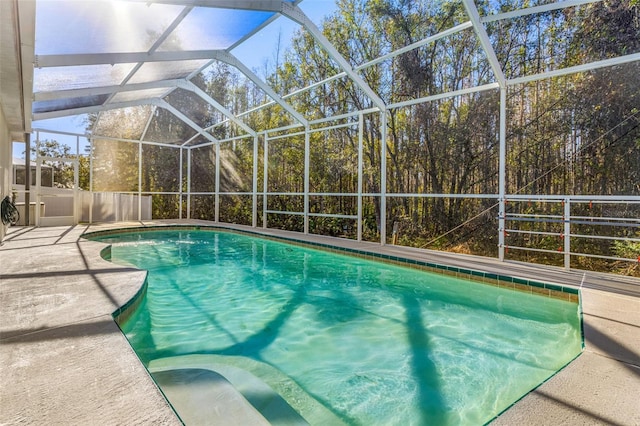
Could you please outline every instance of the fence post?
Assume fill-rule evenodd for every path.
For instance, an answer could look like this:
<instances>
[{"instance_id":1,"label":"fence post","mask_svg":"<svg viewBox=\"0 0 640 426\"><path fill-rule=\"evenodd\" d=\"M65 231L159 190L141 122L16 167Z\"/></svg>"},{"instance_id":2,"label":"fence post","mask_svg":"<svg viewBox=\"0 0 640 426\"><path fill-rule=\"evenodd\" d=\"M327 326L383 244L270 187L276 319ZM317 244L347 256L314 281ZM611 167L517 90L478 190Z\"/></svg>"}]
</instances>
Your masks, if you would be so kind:
<instances>
[{"instance_id":1,"label":"fence post","mask_svg":"<svg viewBox=\"0 0 640 426\"><path fill-rule=\"evenodd\" d=\"M215 143L215 179L214 212L214 219L215 223L219 223L220 198L220 175L221 177L220 168L221 163L220 159L221 151L220 143Z\"/></svg>"},{"instance_id":2,"label":"fence post","mask_svg":"<svg viewBox=\"0 0 640 426\"><path fill-rule=\"evenodd\" d=\"M564 198L564 210L563 214L564 224L564 268L568 270L570 269L571 247L570 241L571 221L571 209L570 198Z\"/></svg>"},{"instance_id":3,"label":"fence post","mask_svg":"<svg viewBox=\"0 0 640 426\"><path fill-rule=\"evenodd\" d=\"M265 132L263 142L264 146L263 151L263 228L266 229L268 224L267 217L267 201L268 179L268 153L269 145L268 140L268 136Z\"/></svg>"},{"instance_id":4,"label":"fence post","mask_svg":"<svg viewBox=\"0 0 640 426\"><path fill-rule=\"evenodd\" d=\"M499 205L498 210L498 258L501 262L505 260L505 255L506 209L506 132L507 100L507 89L505 84L500 88L499 139L499 154L498 196Z\"/></svg>"},{"instance_id":5,"label":"fence post","mask_svg":"<svg viewBox=\"0 0 640 426\"><path fill-rule=\"evenodd\" d=\"M193 148L189 147L187 153L187 209L186 218L191 220L191 190L192 192L191 184L191 180L192 158L192 149Z\"/></svg>"},{"instance_id":6,"label":"fence post","mask_svg":"<svg viewBox=\"0 0 640 426\"><path fill-rule=\"evenodd\" d=\"M141 204L142 198L142 187L143 151L142 141L138 141L138 194L137 192L138 199L138 215L137 219L140 223L142 220ZM127 220L131 220L128 217Z\"/></svg>"},{"instance_id":7,"label":"fence post","mask_svg":"<svg viewBox=\"0 0 640 426\"><path fill-rule=\"evenodd\" d=\"M308 124L305 128L304 153L304 189L303 204L304 202L303 211L304 215L303 224L303 228L304 234L309 234L309 209L310 199L309 195L310 183L310 130Z\"/></svg>"},{"instance_id":8,"label":"fence post","mask_svg":"<svg viewBox=\"0 0 640 426\"><path fill-rule=\"evenodd\" d=\"M386 245L386 231L387 209L387 172L386 168L387 154L387 111L381 111L381 124L380 128L381 136L381 157L380 174L381 178L380 189L380 245Z\"/></svg>"},{"instance_id":9,"label":"fence post","mask_svg":"<svg viewBox=\"0 0 640 426\"><path fill-rule=\"evenodd\" d=\"M358 118L358 184L357 207L357 217L358 215L357 224L357 241L362 241L363 225L363 154L363 144L364 122L364 118L362 112L360 112Z\"/></svg>"},{"instance_id":10,"label":"fence post","mask_svg":"<svg viewBox=\"0 0 640 426\"><path fill-rule=\"evenodd\" d=\"M179 208L179 219L183 218L183 175L183 149L182 145L179 149L179 169L178 178L179 186L178 190L179 194L179 200L178 204Z\"/></svg>"},{"instance_id":11,"label":"fence post","mask_svg":"<svg viewBox=\"0 0 640 426\"><path fill-rule=\"evenodd\" d=\"M258 181L258 145L259 141L257 133L253 140L253 165L252 200L252 227L255 228L257 227L257 219Z\"/></svg>"}]
</instances>

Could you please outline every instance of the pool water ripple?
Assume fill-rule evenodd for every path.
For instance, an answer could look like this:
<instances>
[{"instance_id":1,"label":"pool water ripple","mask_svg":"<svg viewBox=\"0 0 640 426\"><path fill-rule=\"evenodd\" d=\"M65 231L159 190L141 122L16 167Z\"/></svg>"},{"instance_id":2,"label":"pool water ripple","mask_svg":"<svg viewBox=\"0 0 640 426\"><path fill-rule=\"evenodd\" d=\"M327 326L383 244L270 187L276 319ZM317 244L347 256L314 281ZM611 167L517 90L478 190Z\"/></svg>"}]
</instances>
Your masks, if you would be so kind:
<instances>
[{"instance_id":1,"label":"pool water ripple","mask_svg":"<svg viewBox=\"0 0 640 426\"><path fill-rule=\"evenodd\" d=\"M359 425L484 424L581 353L580 312L575 303L474 283L456 278L225 232L199 231L159 231L100 238L113 244L111 255L114 262L133 265L149 271L147 296L121 328L144 363L148 364L156 359L201 354L252 359L276 368L346 423ZM296 395L281 395L302 413L306 407L296 407ZM263 377L275 390L280 384Z\"/></svg>"}]
</instances>

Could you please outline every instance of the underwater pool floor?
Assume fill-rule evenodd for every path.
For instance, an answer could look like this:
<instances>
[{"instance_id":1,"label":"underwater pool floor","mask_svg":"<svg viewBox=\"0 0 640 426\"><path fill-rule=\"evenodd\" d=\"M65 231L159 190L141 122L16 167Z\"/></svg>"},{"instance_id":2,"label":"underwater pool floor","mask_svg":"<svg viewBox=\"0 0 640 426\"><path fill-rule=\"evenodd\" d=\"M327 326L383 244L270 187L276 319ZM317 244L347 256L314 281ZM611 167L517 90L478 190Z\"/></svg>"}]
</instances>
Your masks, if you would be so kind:
<instances>
[{"instance_id":1,"label":"underwater pool floor","mask_svg":"<svg viewBox=\"0 0 640 426\"><path fill-rule=\"evenodd\" d=\"M252 371L289 402L310 424L397 425L422 424L470 426L486 423L575 358L582 350L579 305L566 299L578 294L562 293L555 297L499 287L440 273L436 273L230 232L184 229L146 232L125 232L88 238L110 243L109 258L113 263L133 266L148 271L146 296L118 322L144 364L150 367L159 358L169 359L193 354L226 355L233 360L242 357L269 365L280 375L264 369ZM335 415L310 417L319 404ZM248 363L236 362L240 368L248 368ZM181 408L168 398L179 414ZM317 400L311 406L303 399Z\"/></svg>"},{"instance_id":2,"label":"underwater pool floor","mask_svg":"<svg viewBox=\"0 0 640 426\"><path fill-rule=\"evenodd\" d=\"M136 293L141 282L140 272L110 264L99 258L101 244L80 239L82 232L125 226L117 224L108 226L39 228L11 228L0 249L0 293L3 310L3 322L0 326L0 372L4 380L0 393L0 423L85 423L100 420L104 423L121 423L150 422L168 424L179 422L111 319L111 313ZM639 280L600 274L569 272L560 269L498 262L466 256L444 255L420 252L421 256L437 263L458 262L472 269L497 268L507 274L577 286L584 284L582 296L586 350L573 363L500 416L493 424L605 424L640 424L640 413L634 397L640 392L640 317ZM398 253L403 249L341 240L327 240L336 243L374 249L379 252ZM269 233L304 238L300 234L269 230ZM414 256L414 251L404 249L403 255ZM315 241L327 241L326 237L310 237ZM608 288L605 292L591 287Z\"/></svg>"}]
</instances>

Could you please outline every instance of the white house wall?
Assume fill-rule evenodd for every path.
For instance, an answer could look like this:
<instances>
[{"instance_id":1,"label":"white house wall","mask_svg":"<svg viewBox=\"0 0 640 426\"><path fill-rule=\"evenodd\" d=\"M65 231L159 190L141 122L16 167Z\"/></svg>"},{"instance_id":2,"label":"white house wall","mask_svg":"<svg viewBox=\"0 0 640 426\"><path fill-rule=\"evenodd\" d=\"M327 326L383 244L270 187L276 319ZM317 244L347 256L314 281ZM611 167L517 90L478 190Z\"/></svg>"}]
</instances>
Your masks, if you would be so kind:
<instances>
[{"instance_id":1,"label":"white house wall","mask_svg":"<svg viewBox=\"0 0 640 426\"><path fill-rule=\"evenodd\" d=\"M3 200L10 193L12 162L12 146L10 133L4 113L2 108L0 108L0 196ZM5 237L7 227L4 225L0 225L0 241Z\"/></svg>"}]
</instances>

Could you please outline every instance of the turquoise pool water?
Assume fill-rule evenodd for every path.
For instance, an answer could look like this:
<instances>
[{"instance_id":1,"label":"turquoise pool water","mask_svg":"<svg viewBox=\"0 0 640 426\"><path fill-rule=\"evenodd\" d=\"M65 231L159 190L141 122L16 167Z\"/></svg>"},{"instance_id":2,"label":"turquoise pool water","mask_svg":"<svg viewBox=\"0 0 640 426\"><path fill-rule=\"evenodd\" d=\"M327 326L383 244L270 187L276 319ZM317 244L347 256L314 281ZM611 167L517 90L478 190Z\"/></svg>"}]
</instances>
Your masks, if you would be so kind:
<instances>
[{"instance_id":1,"label":"turquoise pool water","mask_svg":"<svg viewBox=\"0 0 640 426\"><path fill-rule=\"evenodd\" d=\"M580 353L582 347L578 304L436 274L233 233L195 230L130 233L94 238L112 244L111 261L149 270L147 295L133 314L120 326L144 364L189 355L211 355L241 366L244 359L269 367L251 370L286 399L289 404L304 416L305 394L347 425L479 425L487 422L560 369ZM314 418L310 423L327 423Z\"/></svg>"}]
</instances>

